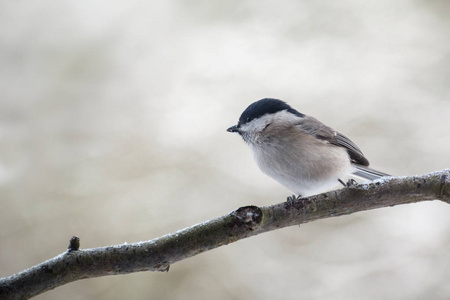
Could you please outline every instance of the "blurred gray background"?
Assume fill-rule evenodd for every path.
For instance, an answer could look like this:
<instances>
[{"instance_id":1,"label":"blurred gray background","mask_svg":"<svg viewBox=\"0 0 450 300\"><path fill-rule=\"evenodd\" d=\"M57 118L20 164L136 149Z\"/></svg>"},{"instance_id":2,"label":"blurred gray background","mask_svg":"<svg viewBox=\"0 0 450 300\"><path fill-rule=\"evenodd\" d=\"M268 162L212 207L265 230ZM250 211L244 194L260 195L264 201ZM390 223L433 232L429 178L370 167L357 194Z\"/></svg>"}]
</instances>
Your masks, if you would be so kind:
<instances>
[{"instance_id":1,"label":"blurred gray background","mask_svg":"<svg viewBox=\"0 0 450 300\"><path fill-rule=\"evenodd\" d=\"M351 137L361 148L375 168L396 175L414 175L450 167L450 17L450 1L387 1L207 1L0 1L0 276L8 276L64 252L72 235L80 236L82 249L146 240L225 214L243 205L267 205L282 202L291 193L259 171L242 139L225 131L251 102L267 96L283 99L302 112L311 115ZM450 255L450 206L436 201L376 210L275 231L225 246L172 265L168 273L139 273L82 280L40 295L36 299L407 299L450 299Z\"/></svg>"}]
</instances>

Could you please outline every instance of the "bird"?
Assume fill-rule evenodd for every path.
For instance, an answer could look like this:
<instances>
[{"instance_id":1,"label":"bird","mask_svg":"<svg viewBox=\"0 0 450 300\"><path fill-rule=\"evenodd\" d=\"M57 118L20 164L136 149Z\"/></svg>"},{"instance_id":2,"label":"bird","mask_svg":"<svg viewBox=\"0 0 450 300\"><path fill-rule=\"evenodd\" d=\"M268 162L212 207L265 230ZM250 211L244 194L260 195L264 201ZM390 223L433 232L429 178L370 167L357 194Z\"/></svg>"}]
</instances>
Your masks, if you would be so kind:
<instances>
[{"instance_id":1,"label":"bird","mask_svg":"<svg viewBox=\"0 0 450 300\"><path fill-rule=\"evenodd\" d=\"M249 105L240 116L237 124L230 127L226 131L233 133L238 133L249 146L256 162L261 171L278 182L299 197L305 197L329 191L340 183L349 186L356 182L349 180L346 184L340 179L352 174L367 180L372 180L391 175L369 168L368 160L357 145L344 135L319 121L315 118L302 113L293 108L282 100L271 98L264 98Z\"/></svg>"}]
</instances>

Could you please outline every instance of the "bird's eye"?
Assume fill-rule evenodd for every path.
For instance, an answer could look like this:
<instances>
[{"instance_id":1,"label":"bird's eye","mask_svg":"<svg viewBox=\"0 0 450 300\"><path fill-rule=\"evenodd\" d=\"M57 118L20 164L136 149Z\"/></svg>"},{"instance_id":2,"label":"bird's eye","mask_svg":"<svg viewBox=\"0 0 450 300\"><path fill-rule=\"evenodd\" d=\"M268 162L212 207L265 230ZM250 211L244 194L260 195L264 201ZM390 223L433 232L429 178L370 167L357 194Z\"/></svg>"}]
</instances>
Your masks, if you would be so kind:
<instances>
[{"instance_id":1,"label":"bird's eye","mask_svg":"<svg viewBox=\"0 0 450 300\"><path fill-rule=\"evenodd\" d=\"M272 124L270 123L266 125L265 126L263 129L263 131L270 125Z\"/></svg>"}]
</instances>

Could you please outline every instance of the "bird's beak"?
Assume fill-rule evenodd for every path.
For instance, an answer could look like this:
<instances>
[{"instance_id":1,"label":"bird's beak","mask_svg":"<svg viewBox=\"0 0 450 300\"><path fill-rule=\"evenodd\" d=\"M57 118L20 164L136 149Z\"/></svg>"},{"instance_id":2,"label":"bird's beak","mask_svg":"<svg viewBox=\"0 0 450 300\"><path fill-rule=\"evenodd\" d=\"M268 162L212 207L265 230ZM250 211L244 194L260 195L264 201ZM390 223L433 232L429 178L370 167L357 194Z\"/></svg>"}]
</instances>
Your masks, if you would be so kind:
<instances>
[{"instance_id":1,"label":"bird's beak","mask_svg":"<svg viewBox=\"0 0 450 300\"><path fill-rule=\"evenodd\" d=\"M236 133L234 132L239 132L239 130L238 125L234 125L230 127L226 130L229 132Z\"/></svg>"}]
</instances>

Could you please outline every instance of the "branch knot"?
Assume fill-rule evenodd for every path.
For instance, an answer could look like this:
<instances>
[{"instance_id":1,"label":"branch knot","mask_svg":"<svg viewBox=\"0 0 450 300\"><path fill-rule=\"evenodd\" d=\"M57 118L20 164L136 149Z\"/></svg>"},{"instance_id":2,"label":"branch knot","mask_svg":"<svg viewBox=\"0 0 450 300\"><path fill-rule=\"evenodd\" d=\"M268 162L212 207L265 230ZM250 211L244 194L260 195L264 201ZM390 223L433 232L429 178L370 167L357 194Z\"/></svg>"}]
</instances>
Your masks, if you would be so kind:
<instances>
[{"instance_id":1,"label":"branch knot","mask_svg":"<svg viewBox=\"0 0 450 300\"><path fill-rule=\"evenodd\" d=\"M78 251L80 246L80 238L76 236L73 236L70 240L68 248L68 250L66 251L70 252L74 251Z\"/></svg>"},{"instance_id":2,"label":"branch knot","mask_svg":"<svg viewBox=\"0 0 450 300\"><path fill-rule=\"evenodd\" d=\"M232 218L231 225L233 227L245 227L249 229L249 230L253 230L257 228L261 224L262 218L262 212L260 208L256 206L244 206L246 207L241 207L235 211L230 214Z\"/></svg>"}]
</instances>

